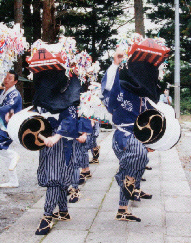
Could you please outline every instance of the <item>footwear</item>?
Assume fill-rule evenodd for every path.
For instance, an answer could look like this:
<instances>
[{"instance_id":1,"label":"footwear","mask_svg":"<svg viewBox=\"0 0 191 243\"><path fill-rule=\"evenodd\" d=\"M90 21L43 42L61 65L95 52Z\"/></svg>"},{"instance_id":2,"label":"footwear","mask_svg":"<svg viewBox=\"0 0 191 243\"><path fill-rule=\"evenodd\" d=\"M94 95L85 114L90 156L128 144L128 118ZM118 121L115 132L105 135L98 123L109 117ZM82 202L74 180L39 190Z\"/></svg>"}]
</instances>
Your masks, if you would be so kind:
<instances>
[{"instance_id":1,"label":"footwear","mask_svg":"<svg viewBox=\"0 0 191 243\"><path fill-rule=\"evenodd\" d=\"M145 178L141 178L141 181L146 181L146 179Z\"/></svg>"},{"instance_id":2,"label":"footwear","mask_svg":"<svg viewBox=\"0 0 191 243\"><path fill-rule=\"evenodd\" d=\"M20 157L17 153L15 157L14 155L14 157L11 161L10 165L9 166L9 171L13 171L17 165L18 161L19 161Z\"/></svg>"},{"instance_id":3,"label":"footwear","mask_svg":"<svg viewBox=\"0 0 191 243\"><path fill-rule=\"evenodd\" d=\"M99 160L98 159L94 159L94 157L90 162L89 160L89 164L99 164Z\"/></svg>"},{"instance_id":4,"label":"footwear","mask_svg":"<svg viewBox=\"0 0 191 243\"><path fill-rule=\"evenodd\" d=\"M82 175L82 178L84 175L85 179L88 179L92 177L92 173L91 175L90 171L85 171L87 172L81 172L80 175Z\"/></svg>"},{"instance_id":5,"label":"footwear","mask_svg":"<svg viewBox=\"0 0 191 243\"><path fill-rule=\"evenodd\" d=\"M145 169L146 170L152 170L152 167L150 167L146 166Z\"/></svg>"},{"instance_id":6,"label":"footwear","mask_svg":"<svg viewBox=\"0 0 191 243\"><path fill-rule=\"evenodd\" d=\"M69 203L75 203L79 201L80 195L80 190L78 189L75 190L74 188L75 191L71 194L70 200L69 198Z\"/></svg>"},{"instance_id":7,"label":"footwear","mask_svg":"<svg viewBox=\"0 0 191 243\"><path fill-rule=\"evenodd\" d=\"M141 222L141 219L137 217L126 211L122 212L118 211L118 212L115 218L116 220L127 221L137 222Z\"/></svg>"},{"instance_id":8,"label":"footwear","mask_svg":"<svg viewBox=\"0 0 191 243\"><path fill-rule=\"evenodd\" d=\"M80 173L79 184L80 185L84 184L86 181L86 177L84 173Z\"/></svg>"},{"instance_id":9,"label":"footwear","mask_svg":"<svg viewBox=\"0 0 191 243\"><path fill-rule=\"evenodd\" d=\"M49 232L52 228L53 227L52 216L45 216L44 214L44 216L41 220L39 225L35 233L37 235L45 235L49 233Z\"/></svg>"},{"instance_id":10,"label":"footwear","mask_svg":"<svg viewBox=\"0 0 191 243\"><path fill-rule=\"evenodd\" d=\"M55 219L65 221L70 221L71 219L70 215L69 215L68 211L64 212L60 212L62 211L53 213L53 216L51 216Z\"/></svg>"},{"instance_id":11,"label":"footwear","mask_svg":"<svg viewBox=\"0 0 191 243\"><path fill-rule=\"evenodd\" d=\"M99 164L99 159L98 161L99 155L100 146L96 146L98 147L93 148L93 157L92 161L88 162L91 164Z\"/></svg>"},{"instance_id":12,"label":"footwear","mask_svg":"<svg viewBox=\"0 0 191 243\"><path fill-rule=\"evenodd\" d=\"M135 189L132 196L132 200L135 201L141 201L140 196L141 190L139 189Z\"/></svg>"},{"instance_id":13,"label":"footwear","mask_svg":"<svg viewBox=\"0 0 191 243\"><path fill-rule=\"evenodd\" d=\"M86 172L82 174L86 174L85 175L87 179L92 177L92 173L91 175L90 171L86 171Z\"/></svg>"},{"instance_id":14,"label":"footwear","mask_svg":"<svg viewBox=\"0 0 191 243\"><path fill-rule=\"evenodd\" d=\"M75 188L70 188L67 192L67 196L68 196L75 192Z\"/></svg>"},{"instance_id":15,"label":"footwear","mask_svg":"<svg viewBox=\"0 0 191 243\"><path fill-rule=\"evenodd\" d=\"M131 182L127 176L125 176L125 180L123 182L123 188L122 188L124 195L125 196L127 200L132 199L133 193L134 193L135 185L135 180L134 178Z\"/></svg>"},{"instance_id":16,"label":"footwear","mask_svg":"<svg viewBox=\"0 0 191 243\"><path fill-rule=\"evenodd\" d=\"M0 184L0 188L18 188L19 186L19 184L17 183L8 182L6 183Z\"/></svg>"},{"instance_id":17,"label":"footwear","mask_svg":"<svg viewBox=\"0 0 191 243\"><path fill-rule=\"evenodd\" d=\"M141 191L140 194L140 198L145 199L151 199L152 197L152 195L150 194L144 193L146 192Z\"/></svg>"}]
</instances>

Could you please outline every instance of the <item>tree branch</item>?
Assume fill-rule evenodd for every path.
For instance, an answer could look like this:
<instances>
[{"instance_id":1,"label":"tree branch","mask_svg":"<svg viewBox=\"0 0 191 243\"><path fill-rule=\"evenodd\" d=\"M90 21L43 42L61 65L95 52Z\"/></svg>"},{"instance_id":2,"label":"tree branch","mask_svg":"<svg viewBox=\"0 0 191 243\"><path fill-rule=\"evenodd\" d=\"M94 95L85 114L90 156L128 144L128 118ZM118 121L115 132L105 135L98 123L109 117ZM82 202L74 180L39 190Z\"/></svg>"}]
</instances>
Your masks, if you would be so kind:
<instances>
[{"instance_id":1,"label":"tree branch","mask_svg":"<svg viewBox=\"0 0 191 243\"><path fill-rule=\"evenodd\" d=\"M118 29L123 26L130 22L135 18L133 17L124 23L118 26L116 29Z\"/></svg>"}]
</instances>

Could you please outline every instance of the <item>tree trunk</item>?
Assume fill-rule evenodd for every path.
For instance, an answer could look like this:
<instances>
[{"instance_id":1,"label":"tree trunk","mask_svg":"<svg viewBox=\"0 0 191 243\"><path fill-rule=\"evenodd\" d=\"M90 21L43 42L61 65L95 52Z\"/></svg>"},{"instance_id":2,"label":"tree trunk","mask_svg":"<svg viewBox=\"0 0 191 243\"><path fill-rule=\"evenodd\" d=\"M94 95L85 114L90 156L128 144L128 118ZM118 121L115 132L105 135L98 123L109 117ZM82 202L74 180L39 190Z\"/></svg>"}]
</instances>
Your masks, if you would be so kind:
<instances>
[{"instance_id":1,"label":"tree trunk","mask_svg":"<svg viewBox=\"0 0 191 243\"><path fill-rule=\"evenodd\" d=\"M49 43L54 43L56 39L57 31L56 25L55 12L54 0L43 0L43 8L42 25L42 40Z\"/></svg>"},{"instance_id":2,"label":"tree trunk","mask_svg":"<svg viewBox=\"0 0 191 243\"><path fill-rule=\"evenodd\" d=\"M21 0L14 0L14 19L15 23L19 23L21 28L22 28L23 24L23 1ZM17 62L14 64L14 68L16 72L17 72L19 76L22 76L22 56L18 56ZM23 99L23 83L21 82L19 82L17 86L17 87L21 94L21 95Z\"/></svg>"},{"instance_id":3,"label":"tree trunk","mask_svg":"<svg viewBox=\"0 0 191 243\"><path fill-rule=\"evenodd\" d=\"M33 14L32 21L33 25L32 23L33 29L33 42L34 42L39 39L41 39L41 32L42 22L40 14L40 10L42 7L41 0L33 0L32 4L33 6Z\"/></svg>"},{"instance_id":4,"label":"tree trunk","mask_svg":"<svg viewBox=\"0 0 191 243\"><path fill-rule=\"evenodd\" d=\"M143 2L142 0L141 0L134 0L134 5L135 21L135 32L141 34L144 38L145 36L144 20Z\"/></svg>"},{"instance_id":5,"label":"tree trunk","mask_svg":"<svg viewBox=\"0 0 191 243\"><path fill-rule=\"evenodd\" d=\"M25 34L24 32L26 39L26 41L30 43L31 45L32 41L32 34L33 36L32 29L32 22L31 5L31 0L23 0L23 19L24 19L23 23L23 27L25 31Z\"/></svg>"},{"instance_id":6,"label":"tree trunk","mask_svg":"<svg viewBox=\"0 0 191 243\"><path fill-rule=\"evenodd\" d=\"M95 43L96 37L96 33L95 29L96 23L96 13L94 5L93 7L93 11L92 9L93 14L92 17L93 15L92 22L92 61L94 62L97 60L96 55L97 57L96 45L96 41Z\"/></svg>"}]
</instances>

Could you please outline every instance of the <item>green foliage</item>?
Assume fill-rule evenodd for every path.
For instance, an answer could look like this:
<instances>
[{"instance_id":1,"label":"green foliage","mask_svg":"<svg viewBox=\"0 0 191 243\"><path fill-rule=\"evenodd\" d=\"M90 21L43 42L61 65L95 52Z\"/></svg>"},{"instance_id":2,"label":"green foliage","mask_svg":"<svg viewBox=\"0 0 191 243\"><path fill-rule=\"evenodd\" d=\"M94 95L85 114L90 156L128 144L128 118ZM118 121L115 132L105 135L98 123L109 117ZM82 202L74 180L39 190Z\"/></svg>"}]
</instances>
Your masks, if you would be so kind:
<instances>
[{"instance_id":1,"label":"green foliage","mask_svg":"<svg viewBox=\"0 0 191 243\"><path fill-rule=\"evenodd\" d=\"M14 20L14 0L1 0L0 3L0 22L6 23L10 28L12 26L11 21L13 24Z\"/></svg>"},{"instance_id":2,"label":"green foliage","mask_svg":"<svg viewBox=\"0 0 191 243\"><path fill-rule=\"evenodd\" d=\"M173 83L174 81L174 65L175 33L175 24L174 26L175 21L174 0L167 1L163 0L148 0L149 3L152 3L155 8L149 8L150 12L146 15L155 23L158 24L162 24L162 26L158 32L159 36L165 39L167 44L171 49L171 56L169 59L169 72L164 79L166 82ZM186 87L191 87L191 65L190 67L191 59L191 47L190 49L191 41L191 20L190 16L191 12L191 2L182 0L179 3L180 15L179 13L180 21L180 54L181 64L180 68L181 88ZM152 37L152 29L147 33ZM148 10L148 8L145 9Z\"/></svg>"},{"instance_id":3,"label":"green foliage","mask_svg":"<svg viewBox=\"0 0 191 243\"><path fill-rule=\"evenodd\" d=\"M98 60L101 62L101 69L105 71L108 66L108 60L104 60L101 58L107 50L115 49L116 43L116 39L111 37L117 34L117 30L114 27L117 18L124 13L120 5L124 0L104 0L106 1L95 0L89 1L76 1L67 5L65 1L59 4L57 11L64 14L59 16L60 24L65 26L65 36L74 36L77 42L79 50L86 50L92 57L94 62Z\"/></svg>"},{"instance_id":4,"label":"green foliage","mask_svg":"<svg viewBox=\"0 0 191 243\"><path fill-rule=\"evenodd\" d=\"M181 89L180 98L180 106L181 114L191 114L191 92L189 88L184 88L186 89Z\"/></svg>"}]
</instances>

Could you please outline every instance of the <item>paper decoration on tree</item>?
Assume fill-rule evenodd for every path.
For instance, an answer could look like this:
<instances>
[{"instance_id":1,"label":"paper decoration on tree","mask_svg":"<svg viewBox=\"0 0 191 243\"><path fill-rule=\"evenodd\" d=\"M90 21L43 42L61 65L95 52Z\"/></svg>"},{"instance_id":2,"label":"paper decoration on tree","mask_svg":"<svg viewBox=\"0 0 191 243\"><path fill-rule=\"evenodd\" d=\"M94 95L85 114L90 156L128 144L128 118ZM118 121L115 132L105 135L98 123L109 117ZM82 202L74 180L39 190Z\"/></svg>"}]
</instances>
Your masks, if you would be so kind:
<instances>
[{"instance_id":1,"label":"paper decoration on tree","mask_svg":"<svg viewBox=\"0 0 191 243\"><path fill-rule=\"evenodd\" d=\"M24 31L20 28L20 24L15 24L12 28L8 28L5 24L1 23L0 24L0 82L1 84L3 80L6 75L6 74L13 66L14 62L18 61L17 60L18 55L22 55L26 49L27 50L29 48L29 44L26 42L26 38L22 36Z\"/></svg>"}]
</instances>

